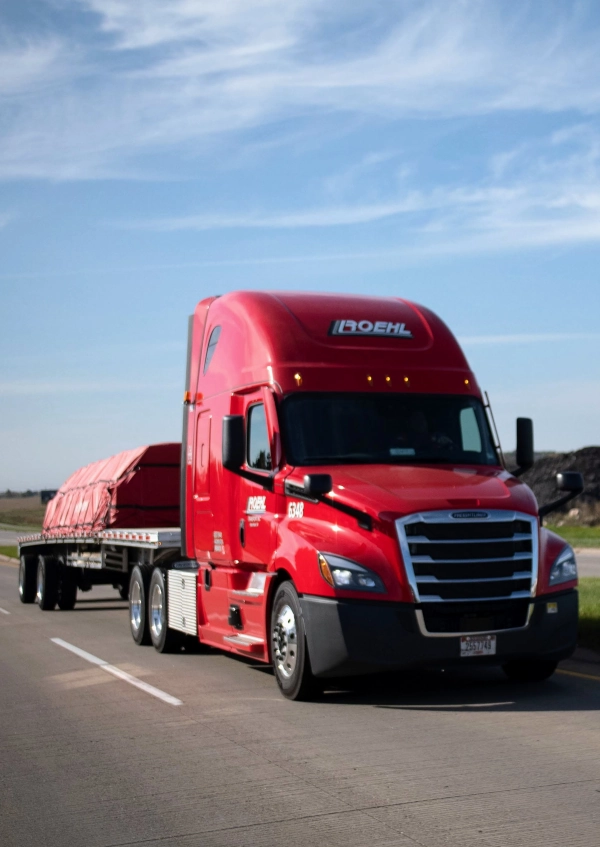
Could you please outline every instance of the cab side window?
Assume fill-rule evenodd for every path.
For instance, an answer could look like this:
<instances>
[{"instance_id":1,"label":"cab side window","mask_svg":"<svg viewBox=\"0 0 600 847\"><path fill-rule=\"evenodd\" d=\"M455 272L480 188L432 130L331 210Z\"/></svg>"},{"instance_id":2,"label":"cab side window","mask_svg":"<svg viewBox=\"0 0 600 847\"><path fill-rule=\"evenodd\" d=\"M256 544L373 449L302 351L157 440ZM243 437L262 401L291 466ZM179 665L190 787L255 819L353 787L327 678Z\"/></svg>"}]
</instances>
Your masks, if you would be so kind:
<instances>
[{"instance_id":1,"label":"cab side window","mask_svg":"<svg viewBox=\"0 0 600 847\"><path fill-rule=\"evenodd\" d=\"M247 459L247 463L249 467L261 470L272 470L272 462L264 404L257 404L250 407L248 418Z\"/></svg>"},{"instance_id":2,"label":"cab side window","mask_svg":"<svg viewBox=\"0 0 600 847\"><path fill-rule=\"evenodd\" d=\"M207 347L204 364L203 373L205 375L215 351L221 330L219 325L212 330Z\"/></svg>"}]
</instances>

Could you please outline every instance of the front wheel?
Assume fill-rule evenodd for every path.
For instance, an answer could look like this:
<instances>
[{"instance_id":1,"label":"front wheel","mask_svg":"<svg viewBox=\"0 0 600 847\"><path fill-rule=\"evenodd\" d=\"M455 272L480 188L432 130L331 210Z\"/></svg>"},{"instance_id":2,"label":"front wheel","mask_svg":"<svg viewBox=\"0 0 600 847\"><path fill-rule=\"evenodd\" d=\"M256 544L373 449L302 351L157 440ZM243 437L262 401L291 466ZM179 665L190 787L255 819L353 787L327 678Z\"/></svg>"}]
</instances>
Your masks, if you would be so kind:
<instances>
[{"instance_id":1,"label":"front wheel","mask_svg":"<svg viewBox=\"0 0 600 847\"><path fill-rule=\"evenodd\" d=\"M319 684L312 674L306 641L304 625L297 592L291 582L284 582L278 588L274 598L271 616L271 655L276 680L282 695L291 700L307 700L315 696L319 691Z\"/></svg>"},{"instance_id":2,"label":"front wheel","mask_svg":"<svg viewBox=\"0 0 600 847\"><path fill-rule=\"evenodd\" d=\"M522 683L533 682L540 682L546 680L553 674L559 662L547 660L514 660L507 663L502 666L504 672L511 681Z\"/></svg>"},{"instance_id":3,"label":"front wheel","mask_svg":"<svg viewBox=\"0 0 600 847\"><path fill-rule=\"evenodd\" d=\"M160 568L155 568L152 574L149 588L148 615L151 641L156 650L161 653L174 652L182 646L183 639L181 633L168 628L167 590L164 574Z\"/></svg>"}]
</instances>

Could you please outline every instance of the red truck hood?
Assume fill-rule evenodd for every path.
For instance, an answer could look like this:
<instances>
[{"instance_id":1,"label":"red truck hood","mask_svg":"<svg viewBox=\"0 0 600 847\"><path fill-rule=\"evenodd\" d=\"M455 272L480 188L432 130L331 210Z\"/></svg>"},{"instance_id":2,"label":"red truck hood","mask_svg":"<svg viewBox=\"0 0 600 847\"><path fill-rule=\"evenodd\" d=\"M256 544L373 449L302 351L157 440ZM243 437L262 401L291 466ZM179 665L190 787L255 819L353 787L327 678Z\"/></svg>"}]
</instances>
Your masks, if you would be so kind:
<instances>
[{"instance_id":1,"label":"red truck hood","mask_svg":"<svg viewBox=\"0 0 600 847\"><path fill-rule=\"evenodd\" d=\"M376 515L387 512L395 513L399 516L418 511L459 508L512 509L537 516L538 507L534 496L528 487L510 475L507 471L497 468L436 466L363 465L359 466L337 466L315 468L314 472L331 472L334 484L333 491L336 497L349 505Z\"/></svg>"}]
</instances>

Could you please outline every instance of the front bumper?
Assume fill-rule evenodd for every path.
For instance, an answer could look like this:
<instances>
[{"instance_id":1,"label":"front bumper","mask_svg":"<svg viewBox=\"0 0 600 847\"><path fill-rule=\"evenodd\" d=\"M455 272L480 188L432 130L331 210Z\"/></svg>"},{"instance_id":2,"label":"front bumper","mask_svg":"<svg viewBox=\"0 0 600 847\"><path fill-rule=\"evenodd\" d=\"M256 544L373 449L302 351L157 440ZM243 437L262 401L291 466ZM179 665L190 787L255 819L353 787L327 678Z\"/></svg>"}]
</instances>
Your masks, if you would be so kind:
<instances>
[{"instance_id":1,"label":"front bumper","mask_svg":"<svg viewBox=\"0 0 600 847\"><path fill-rule=\"evenodd\" d=\"M513 659L534 659L558 661L571 655L577 645L578 597L576 589L531 599L532 608L526 627L495 632L497 639L497 653L493 656L460 658L460 634L424 634L417 621L416 607L410 604L339 600L307 595L300 598L312 670L315 675L323 678L357 675L411 667L441 667L454 665L501 664Z\"/></svg>"}]
</instances>

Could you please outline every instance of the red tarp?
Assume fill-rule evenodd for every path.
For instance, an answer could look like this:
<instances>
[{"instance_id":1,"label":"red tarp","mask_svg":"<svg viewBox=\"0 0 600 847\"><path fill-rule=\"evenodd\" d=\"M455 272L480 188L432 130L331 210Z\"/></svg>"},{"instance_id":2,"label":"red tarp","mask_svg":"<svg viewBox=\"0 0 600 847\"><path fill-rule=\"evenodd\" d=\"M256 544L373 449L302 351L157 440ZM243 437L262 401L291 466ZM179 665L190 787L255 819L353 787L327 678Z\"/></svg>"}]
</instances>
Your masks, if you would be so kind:
<instances>
[{"instance_id":1,"label":"red tarp","mask_svg":"<svg viewBox=\"0 0 600 847\"><path fill-rule=\"evenodd\" d=\"M43 527L44 535L84 535L107 528L121 528L180 527L179 503L180 457L181 445L177 443L165 443L133 449L83 467L70 476L47 506Z\"/></svg>"}]
</instances>

